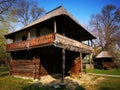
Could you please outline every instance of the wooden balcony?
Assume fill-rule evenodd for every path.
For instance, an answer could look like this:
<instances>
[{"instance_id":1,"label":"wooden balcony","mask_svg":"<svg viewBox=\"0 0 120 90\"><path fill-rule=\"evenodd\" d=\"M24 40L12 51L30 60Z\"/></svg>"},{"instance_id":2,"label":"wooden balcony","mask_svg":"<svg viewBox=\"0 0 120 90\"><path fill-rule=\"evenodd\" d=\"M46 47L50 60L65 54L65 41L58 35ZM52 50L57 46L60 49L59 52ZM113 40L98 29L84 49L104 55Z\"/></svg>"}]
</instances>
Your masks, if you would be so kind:
<instances>
[{"instance_id":1,"label":"wooden balcony","mask_svg":"<svg viewBox=\"0 0 120 90\"><path fill-rule=\"evenodd\" d=\"M48 44L53 42L54 40L54 34L52 34L54 33L50 34L38 37L28 40L25 41L17 42L9 44L6 45L6 51L13 51L18 50L31 48L42 45Z\"/></svg>"},{"instance_id":2,"label":"wooden balcony","mask_svg":"<svg viewBox=\"0 0 120 90\"><path fill-rule=\"evenodd\" d=\"M50 34L38 37L25 41L17 42L9 44L6 45L6 51L12 51L24 49L28 49L29 47L29 49L33 48L37 48L38 46L42 46L52 43L54 46L62 48L65 47L65 48L70 50L73 51L82 52L80 51L85 52L92 52L94 51L93 48L80 42L69 38L59 34L55 34L54 33Z\"/></svg>"},{"instance_id":3,"label":"wooden balcony","mask_svg":"<svg viewBox=\"0 0 120 90\"><path fill-rule=\"evenodd\" d=\"M19 49L26 48L27 42L25 41L20 41L22 42L17 42L9 44L6 45L6 51L9 51Z\"/></svg>"},{"instance_id":4,"label":"wooden balcony","mask_svg":"<svg viewBox=\"0 0 120 90\"><path fill-rule=\"evenodd\" d=\"M52 34L54 33L42 36L35 38L29 40L29 47L32 47L46 44L52 43L54 40L54 34Z\"/></svg>"}]
</instances>

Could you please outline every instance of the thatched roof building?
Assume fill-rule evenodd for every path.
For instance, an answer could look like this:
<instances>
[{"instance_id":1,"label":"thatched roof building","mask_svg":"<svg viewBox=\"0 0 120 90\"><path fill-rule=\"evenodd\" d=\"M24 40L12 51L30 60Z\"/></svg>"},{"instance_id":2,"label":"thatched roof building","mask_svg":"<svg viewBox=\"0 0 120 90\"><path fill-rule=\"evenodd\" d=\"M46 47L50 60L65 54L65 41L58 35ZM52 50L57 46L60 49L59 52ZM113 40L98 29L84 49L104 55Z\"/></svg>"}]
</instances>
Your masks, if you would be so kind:
<instances>
[{"instance_id":1,"label":"thatched roof building","mask_svg":"<svg viewBox=\"0 0 120 90\"><path fill-rule=\"evenodd\" d=\"M113 56L107 51L103 51L97 55L96 58L113 58Z\"/></svg>"},{"instance_id":2,"label":"thatched roof building","mask_svg":"<svg viewBox=\"0 0 120 90\"><path fill-rule=\"evenodd\" d=\"M95 60L94 61L95 65L93 66L96 68L106 69L110 69L114 67L115 63L114 65L113 58L113 56L107 51L103 51L97 55Z\"/></svg>"}]
</instances>

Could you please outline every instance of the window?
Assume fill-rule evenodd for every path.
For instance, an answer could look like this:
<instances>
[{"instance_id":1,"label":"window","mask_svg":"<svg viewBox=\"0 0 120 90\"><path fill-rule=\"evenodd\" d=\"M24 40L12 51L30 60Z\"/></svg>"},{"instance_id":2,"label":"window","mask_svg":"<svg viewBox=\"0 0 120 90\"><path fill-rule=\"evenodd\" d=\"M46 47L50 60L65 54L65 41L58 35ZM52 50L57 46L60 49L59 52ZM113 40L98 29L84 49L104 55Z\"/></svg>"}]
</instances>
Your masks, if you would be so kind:
<instances>
[{"instance_id":1,"label":"window","mask_svg":"<svg viewBox=\"0 0 120 90\"><path fill-rule=\"evenodd\" d=\"M40 29L38 28L36 28L36 37L40 36Z\"/></svg>"},{"instance_id":2,"label":"window","mask_svg":"<svg viewBox=\"0 0 120 90\"><path fill-rule=\"evenodd\" d=\"M27 35L23 35L25 36L22 36L22 41L27 40Z\"/></svg>"}]
</instances>

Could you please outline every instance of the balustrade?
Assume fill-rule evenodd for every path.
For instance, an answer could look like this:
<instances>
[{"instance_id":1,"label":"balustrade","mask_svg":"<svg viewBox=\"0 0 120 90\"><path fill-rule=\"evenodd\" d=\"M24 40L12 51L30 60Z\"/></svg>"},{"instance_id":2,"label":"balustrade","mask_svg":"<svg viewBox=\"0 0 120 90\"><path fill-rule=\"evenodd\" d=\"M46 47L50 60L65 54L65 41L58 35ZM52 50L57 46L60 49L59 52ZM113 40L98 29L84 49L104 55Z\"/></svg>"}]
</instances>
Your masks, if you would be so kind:
<instances>
[{"instance_id":1,"label":"balustrade","mask_svg":"<svg viewBox=\"0 0 120 90\"><path fill-rule=\"evenodd\" d=\"M33 38L29 40L18 42L13 43L9 44L6 45L6 51L8 51L20 49L26 49L30 47L30 48L33 47L34 47L46 44L53 43L54 42L55 43L59 43L63 45L64 46L68 46L66 45L79 48L88 50L93 51L93 48L78 41L74 40L62 35L58 34L51 33L51 34L46 35L34 38Z\"/></svg>"},{"instance_id":2,"label":"balustrade","mask_svg":"<svg viewBox=\"0 0 120 90\"><path fill-rule=\"evenodd\" d=\"M33 47L44 44L53 42L54 40L54 34L52 34L54 33L50 34L38 37L30 39L30 40L18 42L13 43L9 44L6 45L6 51L9 51L19 49L25 49L26 48Z\"/></svg>"}]
</instances>

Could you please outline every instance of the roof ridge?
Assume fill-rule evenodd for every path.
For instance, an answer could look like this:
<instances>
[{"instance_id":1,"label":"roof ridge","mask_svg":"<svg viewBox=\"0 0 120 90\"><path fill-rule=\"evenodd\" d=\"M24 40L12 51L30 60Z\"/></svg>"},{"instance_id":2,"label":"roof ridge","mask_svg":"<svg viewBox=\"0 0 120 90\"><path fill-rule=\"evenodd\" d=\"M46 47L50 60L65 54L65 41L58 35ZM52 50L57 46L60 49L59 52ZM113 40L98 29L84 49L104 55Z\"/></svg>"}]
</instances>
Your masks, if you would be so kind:
<instances>
[{"instance_id":1,"label":"roof ridge","mask_svg":"<svg viewBox=\"0 0 120 90\"><path fill-rule=\"evenodd\" d=\"M65 8L61 5L57 7L56 8L49 11L44 14L52 13L51 12L56 10L60 8Z\"/></svg>"}]
</instances>

